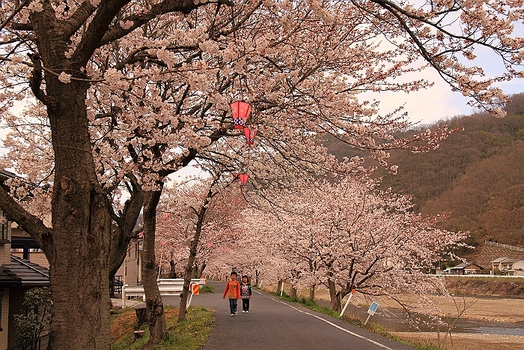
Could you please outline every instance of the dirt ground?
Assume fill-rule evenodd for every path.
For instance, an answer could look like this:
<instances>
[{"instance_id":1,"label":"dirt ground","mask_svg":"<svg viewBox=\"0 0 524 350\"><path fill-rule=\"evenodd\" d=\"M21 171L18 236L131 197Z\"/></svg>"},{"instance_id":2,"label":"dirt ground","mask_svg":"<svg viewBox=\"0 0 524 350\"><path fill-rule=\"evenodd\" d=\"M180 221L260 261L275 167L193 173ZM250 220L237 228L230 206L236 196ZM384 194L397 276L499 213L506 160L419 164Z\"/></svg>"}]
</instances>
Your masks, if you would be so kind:
<instances>
[{"instance_id":1,"label":"dirt ground","mask_svg":"<svg viewBox=\"0 0 524 350\"><path fill-rule=\"evenodd\" d=\"M414 343L425 344L442 345L443 349L454 350L524 350L524 336L499 335L479 334L468 334L460 333L452 334L451 338L448 336L444 342L444 335L441 334L441 339L439 343L436 333L424 332L393 332L391 333Z\"/></svg>"},{"instance_id":2,"label":"dirt ground","mask_svg":"<svg viewBox=\"0 0 524 350\"><path fill-rule=\"evenodd\" d=\"M456 317L457 313L457 309L464 309L464 305L466 305L463 318L470 319L500 322L519 323L524 327L524 299L459 297L455 298L456 304L442 297L433 297L434 301L438 304L445 316ZM454 350L524 350L524 336L483 334L453 333L445 338L445 334L440 334L440 340L436 332L394 332L394 334L404 339L409 340L415 343L424 344L445 345L445 349Z\"/></svg>"},{"instance_id":3,"label":"dirt ground","mask_svg":"<svg viewBox=\"0 0 524 350\"><path fill-rule=\"evenodd\" d=\"M454 302L439 296L432 296L431 298L440 309L444 316L455 317L458 315L458 310L465 310L461 318L479 320L499 322L520 323L524 326L524 299L502 298L497 298L493 297L487 298L465 297L455 297ZM381 303L385 307L395 308L395 304L384 301ZM401 299L409 301L410 297L402 297Z\"/></svg>"}]
</instances>

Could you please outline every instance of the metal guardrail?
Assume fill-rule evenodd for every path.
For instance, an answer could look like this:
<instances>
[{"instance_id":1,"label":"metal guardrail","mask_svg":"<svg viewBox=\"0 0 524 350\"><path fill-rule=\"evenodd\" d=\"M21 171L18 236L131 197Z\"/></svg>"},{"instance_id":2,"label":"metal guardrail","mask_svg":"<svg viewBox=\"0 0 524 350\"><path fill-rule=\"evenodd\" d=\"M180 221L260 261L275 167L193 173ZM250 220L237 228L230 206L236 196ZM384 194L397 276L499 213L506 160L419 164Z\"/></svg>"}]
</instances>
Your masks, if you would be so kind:
<instances>
[{"instance_id":1,"label":"metal guardrail","mask_svg":"<svg viewBox=\"0 0 524 350\"><path fill-rule=\"evenodd\" d=\"M163 296L172 296L182 292L183 290L184 279L158 279L157 282L160 293ZM144 287L142 285L138 286L130 286L124 285L122 289L122 299L126 299L128 297L145 297ZM206 280L201 279L191 279L190 284L195 284L204 285Z\"/></svg>"}]
</instances>

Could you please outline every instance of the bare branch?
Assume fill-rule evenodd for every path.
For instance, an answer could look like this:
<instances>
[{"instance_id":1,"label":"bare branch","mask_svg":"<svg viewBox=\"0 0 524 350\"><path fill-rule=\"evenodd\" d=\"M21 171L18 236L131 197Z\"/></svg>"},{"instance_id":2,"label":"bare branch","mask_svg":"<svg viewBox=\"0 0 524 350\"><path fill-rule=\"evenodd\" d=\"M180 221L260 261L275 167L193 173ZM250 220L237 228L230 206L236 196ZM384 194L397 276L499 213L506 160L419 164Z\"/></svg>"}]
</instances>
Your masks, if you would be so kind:
<instances>
[{"instance_id":1,"label":"bare branch","mask_svg":"<svg viewBox=\"0 0 524 350\"><path fill-rule=\"evenodd\" d=\"M24 0L24 1L20 3L18 7L3 21L5 22L0 23L0 30L2 30L22 9L29 4L31 0ZM14 27L18 26L18 24L14 23L13 26ZM21 29L19 26L18 28L14 28L17 29Z\"/></svg>"}]
</instances>

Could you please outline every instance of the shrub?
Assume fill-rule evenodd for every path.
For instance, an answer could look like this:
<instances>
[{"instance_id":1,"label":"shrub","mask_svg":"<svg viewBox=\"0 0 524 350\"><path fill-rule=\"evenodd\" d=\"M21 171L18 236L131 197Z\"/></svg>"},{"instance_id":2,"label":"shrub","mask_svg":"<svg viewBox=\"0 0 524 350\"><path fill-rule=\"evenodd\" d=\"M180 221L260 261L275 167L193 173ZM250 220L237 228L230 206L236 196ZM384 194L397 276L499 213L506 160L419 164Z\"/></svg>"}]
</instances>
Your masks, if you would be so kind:
<instances>
[{"instance_id":1,"label":"shrub","mask_svg":"<svg viewBox=\"0 0 524 350\"><path fill-rule=\"evenodd\" d=\"M23 349L35 349L42 334L48 331L53 317L52 305L49 288L47 287L31 288L25 292L22 304L22 313L14 315L14 322L16 329L16 334L17 340Z\"/></svg>"},{"instance_id":2,"label":"shrub","mask_svg":"<svg viewBox=\"0 0 524 350\"><path fill-rule=\"evenodd\" d=\"M200 292L203 293L214 293L215 288L212 286L208 285L204 285L204 286L200 288Z\"/></svg>"}]
</instances>

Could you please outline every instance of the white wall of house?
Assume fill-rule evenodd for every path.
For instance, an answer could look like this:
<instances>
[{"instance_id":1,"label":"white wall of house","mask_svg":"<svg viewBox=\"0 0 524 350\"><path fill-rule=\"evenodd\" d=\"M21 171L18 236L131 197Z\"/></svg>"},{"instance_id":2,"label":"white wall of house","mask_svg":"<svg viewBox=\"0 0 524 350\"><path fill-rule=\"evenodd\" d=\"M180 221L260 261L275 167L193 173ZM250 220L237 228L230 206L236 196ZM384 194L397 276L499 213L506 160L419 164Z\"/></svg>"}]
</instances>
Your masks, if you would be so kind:
<instances>
[{"instance_id":1,"label":"white wall of house","mask_svg":"<svg viewBox=\"0 0 524 350\"><path fill-rule=\"evenodd\" d=\"M125 259L122 265L114 276L122 276L123 283L129 286L136 286L141 284L142 277L141 275L140 258L141 246L137 240L132 240L129 245L127 254Z\"/></svg>"},{"instance_id":2,"label":"white wall of house","mask_svg":"<svg viewBox=\"0 0 524 350\"><path fill-rule=\"evenodd\" d=\"M512 271L514 276L524 276L524 260L519 260L513 264L513 271Z\"/></svg>"}]
</instances>

